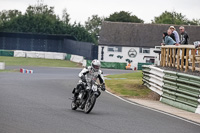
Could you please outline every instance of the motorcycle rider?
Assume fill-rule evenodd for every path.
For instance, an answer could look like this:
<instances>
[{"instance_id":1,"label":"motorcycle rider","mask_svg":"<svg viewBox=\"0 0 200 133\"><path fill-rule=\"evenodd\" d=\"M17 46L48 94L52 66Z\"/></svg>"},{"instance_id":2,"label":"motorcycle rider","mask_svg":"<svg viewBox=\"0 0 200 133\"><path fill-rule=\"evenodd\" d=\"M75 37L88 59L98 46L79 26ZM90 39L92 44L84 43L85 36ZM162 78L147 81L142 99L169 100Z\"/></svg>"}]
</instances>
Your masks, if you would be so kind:
<instances>
[{"instance_id":1,"label":"motorcycle rider","mask_svg":"<svg viewBox=\"0 0 200 133\"><path fill-rule=\"evenodd\" d=\"M79 74L79 79L80 77L79 83L78 83L76 88L73 88L75 89L71 92L75 95L74 96L73 100L75 101L78 95L80 90L80 86L85 88L86 89L91 89L93 82L97 80L98 78L101 85L102 84L101 90L104 91L106 90L105 85L105 83L102 71L100 70L101 64L99 60L95 59L91 62L91 66L84 68ZM86 88L84 87L84 83L86 84ZM101 94L99 90L99 95Z\"/></svg>"}]
</instances>

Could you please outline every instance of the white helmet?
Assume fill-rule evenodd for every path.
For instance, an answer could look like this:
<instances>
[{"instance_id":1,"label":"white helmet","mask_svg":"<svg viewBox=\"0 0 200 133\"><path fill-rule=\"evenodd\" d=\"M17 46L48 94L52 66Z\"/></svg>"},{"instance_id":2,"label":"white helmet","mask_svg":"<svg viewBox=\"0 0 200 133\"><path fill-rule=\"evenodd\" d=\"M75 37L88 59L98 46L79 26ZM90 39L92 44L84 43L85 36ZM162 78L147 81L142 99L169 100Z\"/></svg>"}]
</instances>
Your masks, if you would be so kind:
<instances>
[{"instance_id":1,"label":"white helmet","mask_svg":"<svg viewBox=\"0 0 200 133\"><path fill-rule=\"evenodd\" d=\"M96 72L98 71L101 65L100 61L96 59L94 59L91 64L92 69Z\"/></svg>"}]
</instances>

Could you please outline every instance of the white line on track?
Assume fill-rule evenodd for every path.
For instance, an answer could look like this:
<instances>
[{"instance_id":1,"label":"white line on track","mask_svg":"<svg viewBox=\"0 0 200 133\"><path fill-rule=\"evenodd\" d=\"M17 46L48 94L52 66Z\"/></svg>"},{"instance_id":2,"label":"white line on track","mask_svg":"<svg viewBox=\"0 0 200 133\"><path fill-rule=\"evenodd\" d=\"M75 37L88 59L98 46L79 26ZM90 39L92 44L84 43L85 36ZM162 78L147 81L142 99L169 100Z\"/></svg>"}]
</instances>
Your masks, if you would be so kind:
<instances>
[{"instance_id":1,"label":"white line on track","mask_svg":"<svg viewBox=\"0 0 200 133\"><path fill-rule=\"evenodd\" d=\"M159 110L148 107L143 105L132 102L122 98L106 90L107 93L121 100L130 104L145 108L150 110L164 114L170 116L184 121L195 125L200 126L200 123L198 123L185 119L175 115L164 112Z\"/></svg>"}]
</instances>

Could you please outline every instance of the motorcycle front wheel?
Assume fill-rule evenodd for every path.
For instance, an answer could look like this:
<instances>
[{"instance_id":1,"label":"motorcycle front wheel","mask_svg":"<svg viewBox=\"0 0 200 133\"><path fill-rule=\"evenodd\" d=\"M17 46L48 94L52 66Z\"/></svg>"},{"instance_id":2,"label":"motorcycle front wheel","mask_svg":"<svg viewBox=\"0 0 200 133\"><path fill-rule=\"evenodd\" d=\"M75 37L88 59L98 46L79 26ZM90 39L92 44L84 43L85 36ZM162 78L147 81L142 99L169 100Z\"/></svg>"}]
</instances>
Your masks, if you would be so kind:
<instances>
[{"instance_id":1,"label":"motorcycle front wheel","mask_svg":"<svg viewBox=\"0 0 200 133\"><path fill-rule=\"evenodd\" d=\"M72 110L76 110L77 108L76 104L73 100L71 103L71 108Z\"/></svg>"},{"instance_id":2,"label":"motorcycle front wheel","mask_svg":"<svg viewBox=\"0 0 200 133\"><path fill-rule=\"evenodd\" d=\"M84 111L86 114L90 113L94 106L96 101L96 97L97 96L93 95L91 97L87 99L85 106Z\"/></svg>"}]
</instances>

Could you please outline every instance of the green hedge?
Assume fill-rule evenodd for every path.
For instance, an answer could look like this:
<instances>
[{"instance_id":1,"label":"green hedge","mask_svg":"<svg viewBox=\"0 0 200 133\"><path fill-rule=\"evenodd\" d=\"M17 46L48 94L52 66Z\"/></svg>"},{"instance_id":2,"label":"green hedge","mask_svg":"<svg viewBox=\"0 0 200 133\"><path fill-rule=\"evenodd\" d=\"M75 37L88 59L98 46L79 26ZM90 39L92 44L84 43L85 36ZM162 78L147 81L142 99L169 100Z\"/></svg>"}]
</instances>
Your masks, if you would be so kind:
<instances>
[{"instance_id":1,"label":"green hedge","mask_svg":"<svg viewBox=\"0 0 200 133\"><path fill-rule=\"evenodd\" d=\"M110 62L101 62L101 68L105 68L114 69L125 69L125 68L127 64L128 63L124 63ZM87 60L87 66L90 66L92 61L91 60Z\"/></svg>"}]
</instances>

